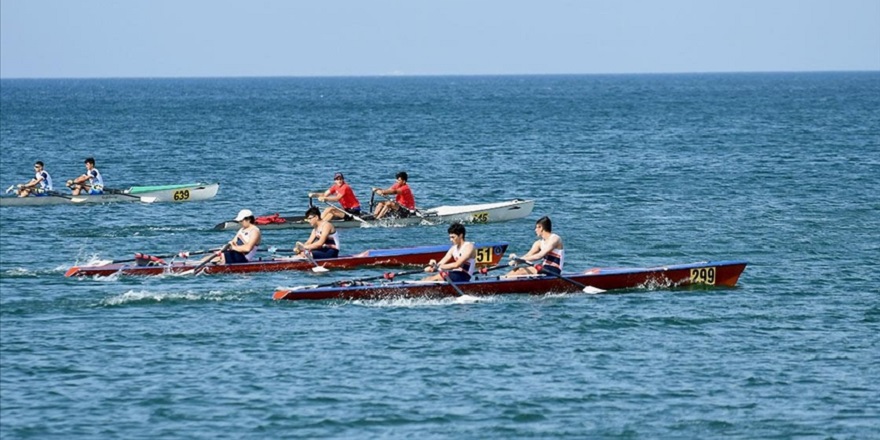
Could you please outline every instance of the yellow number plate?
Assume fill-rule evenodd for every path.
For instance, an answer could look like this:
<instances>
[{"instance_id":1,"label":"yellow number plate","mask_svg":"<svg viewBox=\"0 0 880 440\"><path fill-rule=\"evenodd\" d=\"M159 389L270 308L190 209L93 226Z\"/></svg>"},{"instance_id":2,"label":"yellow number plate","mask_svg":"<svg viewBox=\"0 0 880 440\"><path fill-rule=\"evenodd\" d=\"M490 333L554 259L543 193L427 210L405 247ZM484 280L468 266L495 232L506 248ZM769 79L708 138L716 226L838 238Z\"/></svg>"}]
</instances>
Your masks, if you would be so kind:
<instances>
[{"instance_id":1,"label":"yellow number plate","mask_svg":"<svg viewBox=\"0 0 880 440\"><path fill-rule=\"evenodd\" d=\"M704 268L696 268L690 270L690 280L692 284L698 284L715 285L716 279L716 267L706 267Z\"/></svg>"},{"instance_id":2,"label":"yellow number plate","mask_svg":"<svg viewBox=\"0 0 880 440\"><path fill-rule=\"evenodd\" d=\"M494 257L493 247L485 247L476 249L476 264L489 264L493 263Z\"/></svg>"},{"instance_id":3,"label":"yellow number plate","mask_svg":"<svg viewBox=\"0 0 880 440\"><path fill-rule=\"evenodd\" d=\"M174 201L184 201L189 199L190 197L190 191L188 190L178 190L180 191L175 191L173 197Z\"/></svg>"},{"instance_id":4,"label":"yellow number plate","mask_svg":"<svg viewBox=\"0 0 880 440\"><path fill-rule=\"evenodd\" d=\"M489 220L489 213L487 212L479 212L481 213L477 213L473 214L472 219L472 223L487 223Z\"/></svg>"}]
</instances>

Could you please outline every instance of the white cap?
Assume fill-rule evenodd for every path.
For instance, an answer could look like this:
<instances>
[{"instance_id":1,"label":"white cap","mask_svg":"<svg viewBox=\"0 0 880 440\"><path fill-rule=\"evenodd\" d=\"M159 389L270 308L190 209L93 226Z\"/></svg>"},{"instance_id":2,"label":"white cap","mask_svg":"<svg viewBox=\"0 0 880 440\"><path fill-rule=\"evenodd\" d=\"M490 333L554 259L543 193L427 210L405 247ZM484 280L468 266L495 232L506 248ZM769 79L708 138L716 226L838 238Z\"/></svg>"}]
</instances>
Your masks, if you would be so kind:
<instances>
[{"instance_id":1,"label":"white cap","mask_svg":"<svg viewBox=\"0 0 880 440\"><path fill-rule=\"evenodd\" d=\"M253 212L248 209L244 209L240 211L235 219L236 222L241 221L246 218L249 217L253 216Z\"/></svg>"}]
</instances>

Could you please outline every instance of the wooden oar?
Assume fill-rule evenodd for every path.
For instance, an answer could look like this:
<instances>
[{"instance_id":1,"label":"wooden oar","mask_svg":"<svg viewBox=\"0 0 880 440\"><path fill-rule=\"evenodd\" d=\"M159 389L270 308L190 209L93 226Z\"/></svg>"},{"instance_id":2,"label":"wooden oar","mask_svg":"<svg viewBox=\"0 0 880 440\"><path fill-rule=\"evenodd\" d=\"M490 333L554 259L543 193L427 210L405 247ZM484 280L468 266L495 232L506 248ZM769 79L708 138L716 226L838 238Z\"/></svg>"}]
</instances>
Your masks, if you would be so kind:
<instances>
[{"instance_id":1,"label":"wooden oar","mask_svg":"<svg viewBox=\"0 0 880 440\"><path fill-rule=\"evenodd\" d=\"M416 216L424 219L425 217L417 208L412 210L408 210L410 209L403 207L406 209L410 212L414 214ZM390 196L373 192L373 194L377 194L381 197L385 198L385 199L390 201L392 200ZM370 205L371 211L372 213L373 205L373 200L371 195L371 200Z\"/></svg>"},{"instance_id":2,"label":"wooden oar","mask_svg":"<svg viewBox=\"0 0 880 440\"><path fill-rule=\"evenodd\" d=\"M183 275L198 275L203 269L213 258L207 258L197 266L193 269L188 270L180 273ZM219 249L218 253L224 252L231 246L228 242L224 246Z\"/></svg>"},{"instance_id":3,"label":"wooden oar","mask_svg":"<svg viewBox=\"0 0 880 440\"><path fill-rule=\"evenodd\" d=\"M332 203L325 200L324 203L331 207L332 207L352 217L356 220L362 223L366 224L370 224L369 222L358 216L354 214L352 214L343 209L339 206L332 204Z\"/></svg>"},{"instance_id":4,"label":"wooden oar","mask_svg":"<svg viewBox=\"0 0 880 440\"><path fill-rule=\"evenodd\" d=\"M105 192L110 195L118 195L127 197L137 199L142 202L147 203L152 203L156 201L158 197L151 197L131 195L120 190L115 190L115 192ZM82 203L88 201L88 197L85 197L92 194L90 194L76 195L78 196L69 197L72 203ZM100 195L99 193L94 195Z\"/></svg>"},{"instance_id":5,"label":"wooden oar","mask_svg":"<svg viewBox=\"0 0 880 440\"><path fill-rule=\"evenodd\" d=\"M328 269L318 264L313 257L310 250L304 248L304 244L297 242L295 246L294 250L299 249L301 250L301 254L305 256L305 257L314 267L310 270L316 273L325 273L330 271Z\"/></svg>"},{"instance_id":6,"label":"wooden oar","mask_svg":"<svg viewBox=\"0 0 880 440\"><path fill-rule=\"evenodd\" d=\"M393 281L395 277L409 275L424 273L424 269L398 272L387 272L380 275L347 280L338 280L333 282L308 286L310 288L315 288L339 286L348 283L352 284L381 279L385 279L391 281Z\"/></svg>"},{"instance_id":7,"label":"wooden oar","mask_svg":"<svg viewBox=\"0 0 880 440\"><path fill-rule=\"evenodd\" d=\"M154 257L162 259L177 257L187 258L193 255L201 255L213 252L220 250L220 248L214 248L212 249L201 250L195 251L183 251L173 254L157 255ZM123 263L132 262L137 260L137 258L130 258L132 259L112 260L103 260L99 261L91 265L94 266L105 265Z\"/></svg>"},{"instance_id":8,"label":"wooden oar","mask_svg":"<svg viewBox=\"0 0 880 440\"><path fill-rule=\"evenodd\" d=\"M557 273L545 270L543 267L537 267L537 265L529 262L521 258L510 258L518 263L530 266L536 269L539 274L551 275L568 282L576 286L580 287L582 292L592 294L605 292L603 290L592 286L588 286Z\"/></svg>"},{"instance_id":9,"label":"wooden oar","mask_svg":"<svg viewBox=\"0 0 880 440\"><path fill-rule=\"evenodd\" d=\"M448 273L448 271L444 271L440 270L438 272L442 279L448 284L452 286L458 297L464 297L465 295L461 290L452 280Z\"/></svg>"},{"instance_id":10,"label":"wooden oar","mask_svg":"<svg viewBox=\"0 0 880 440\"><path fill-rule=\"evenodd\" d=\"M501 264L489 267L480 268L478 271L481 275L484 275L491 271L492 271L503 268L509 268L510 266L511 265L504 263L506 264Z\"/></svg>"}]
</instances>

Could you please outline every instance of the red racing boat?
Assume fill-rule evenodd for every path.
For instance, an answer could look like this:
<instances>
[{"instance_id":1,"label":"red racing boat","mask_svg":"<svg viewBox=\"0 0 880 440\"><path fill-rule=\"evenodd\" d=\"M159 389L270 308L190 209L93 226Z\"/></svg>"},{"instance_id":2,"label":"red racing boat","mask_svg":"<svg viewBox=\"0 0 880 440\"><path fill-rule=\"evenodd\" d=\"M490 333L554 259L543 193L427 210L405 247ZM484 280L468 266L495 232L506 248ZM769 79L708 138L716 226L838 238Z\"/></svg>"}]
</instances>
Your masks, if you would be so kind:
<instances>
[{"instance_id":1,"label":"red racing boat","mask_svg":"<svg viewBox=\"0 0 880 440\"><path fill-rule=\"evenodd\" d=\"M431 259L440 260L449 249L449 245L437 245L406 248L369 250L353 255L342 256L332 259L316 260L317 264L327 269L350 269L366 266L412 266L425 265ZM109 264L93 266L73 266L65 273L65 277L84 276L108 276L116 274L139 276L151 276L176 273L180 274L192 270L198 266L198 261L189 261L167 262L156 258L143 264L150 258L143 258L139 266L137 262ZM245 263L221 265L205 265L200 273L211 274L226 274L299 270L303 271L314 269L314 264L307 259L290 257L272 257L272 259L262 259ZM507 242L474 243L477 250L477 264L484 266L498 264L509 246Z\"/></svg>"},{"instance_id":2,"label":"red racing boat","mask_svg":"<svg viewBox=\"0 0 880 440\"><path fill-rule=\"evenodd\" d=\"M507 294L538 294L586 291L596 293L609 290L646 288L669 288L698 285L734 287L748 262L740 260L725 261L713 261L646 268L594 268L581 273L570 273L558 276L550 275L529 276L513 278L487 277L468 282L456 283L454 287L446 282L397 282L368 284L357 281L341 281L327 285L309 286L277 290L272 297L277 300L377 299L393 297L445 297L465 295L481 296Z\"/></svg>"}]
</instances>

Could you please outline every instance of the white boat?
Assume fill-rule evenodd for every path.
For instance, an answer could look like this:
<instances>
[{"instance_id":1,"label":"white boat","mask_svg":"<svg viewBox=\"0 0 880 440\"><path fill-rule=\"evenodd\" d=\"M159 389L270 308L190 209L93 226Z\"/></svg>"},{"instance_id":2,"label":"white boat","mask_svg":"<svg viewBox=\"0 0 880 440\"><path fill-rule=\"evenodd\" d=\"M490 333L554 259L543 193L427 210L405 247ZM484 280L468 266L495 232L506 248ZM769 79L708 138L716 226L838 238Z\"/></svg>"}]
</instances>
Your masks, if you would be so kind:
<instances>
[{"instance_id":1,"label":"white boat","mask_svg":"<svg viewBox=\"0 0 880 440\"><path fill-rule=\"evenodd\" d=\"M385 226L390 227L424 224L428 225L459 222L464 223L485 223L507 221L527 217L533 211L535 200L528 200L515 199L510 201L480 204L451 206L440 206L424 210L418 210L416 215L404 218L390 218L376 219L366 213L358 219L340 220L331 222L338 228L355 227ZM257 224L262 230L273 229L286 229L293 228L306 229L311 227L302 215L292 216L281 216L277 214L257 217ZM234 230L240 227L238 223L230 220L215 225L214 230Z\"/></svg>"},{"instance_id":2,"label":"white boat","mask_svg":"<svg viewBox=\"0 0 880 440\"><path fill-rule=\"evenodd\" d=\"M103 195L78 195L64 194L57 191L50 191L47 195L23 197L7 196L0 197L0 206L34 206L68 204L84 204L130 202L154 203L159 202L183 202L207 200L215 197L219 189L219 183L195 183L187 184L152 186L134 186L126 190L106 189Z\"/></svg>"}]
</instances>

